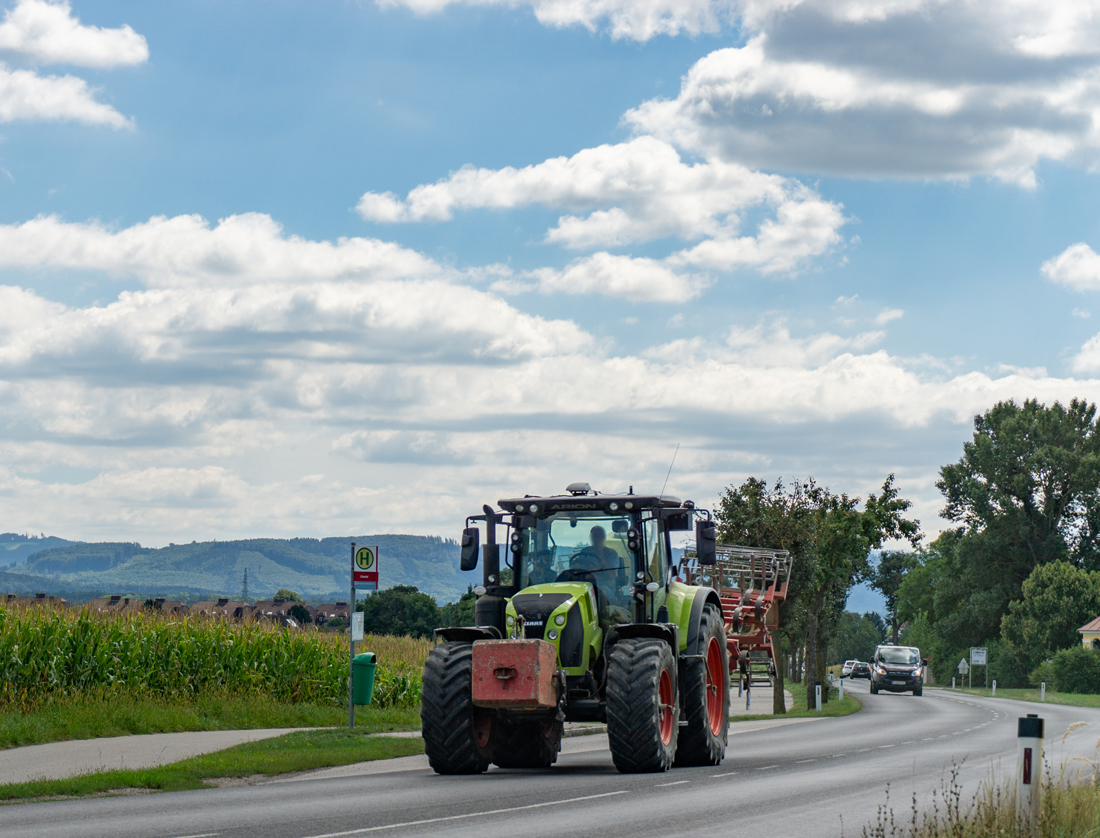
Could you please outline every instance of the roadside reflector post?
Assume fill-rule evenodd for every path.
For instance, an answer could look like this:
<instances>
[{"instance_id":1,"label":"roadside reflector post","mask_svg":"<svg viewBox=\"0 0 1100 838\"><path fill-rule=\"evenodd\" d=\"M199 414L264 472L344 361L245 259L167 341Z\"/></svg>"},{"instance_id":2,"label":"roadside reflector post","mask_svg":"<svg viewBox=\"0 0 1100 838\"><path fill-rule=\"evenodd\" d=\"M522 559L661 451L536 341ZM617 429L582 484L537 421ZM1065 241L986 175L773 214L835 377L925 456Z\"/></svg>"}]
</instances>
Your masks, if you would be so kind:
<instances>
[{"instance_id":1,"label":"roadside reflector post","mask_svg":"<svg viewBox=\"0 0 1100 838\"><path fill-rule=\"evenodd\" d=\"M745 684L745 688L744 692L746 704L745 705L747 713L750 710L751 706L751 680L746 680Z\"/></svg>"},{"instance_id":2,"label":"roadside reflector post","mask_svg":"<svg viewBox=\"0 0 1100 838\"><path fill-rule=\"evenodd\" d=\"M738 679L738 696L739 698L743 697L744 689L744 684L743 679Z\"/></svg>"},{"instance_id":3,"label":"roadside reflector post","mask_svg":"<svg viewBox=\"0 0 1100 838\"><path fill-rule=\"evenodd\" d=\"M992 682L992 697L996 697L996 692L997 682L995 678Z\"/></svg>"},{"instance_id":4,"label":"roadside reflector post","mask_svg":"<svg viewBox=\"0 0 1100 838\"><path fill-rule=\"evenodd\" d=\"M1044 680L1041 684L1041 688L1040 701L1045 703L1046 684Z\"/></svg>"},{"instance_id":5,"label":"roadside reflector post","mask_svg":"<svg viewBox=\"0 0 1100 838\"><path fill-rule=\"evenodd\" d=\"M843 701L844 697L844 679L842 676L839 680L839 685L838 692L839 700Z\"/></svg>"},{"instance_id":6,"label":"roadside reflector post","mask_svg":"<svg viewBox=\"0 0 1100 838\"><path fill-rule=\"evenodd\" d=\"M1044 720L1034 713L1018 719L1018 760L1017 783L1017 819L1029 834L1038 835L1043 759Z\"/></svg>"},{"instance_id":7,"label":"roadside reflector post","mask_svg":"<svg viewBox=\"0 0 1100 838\"><path fill-rule=\"evenodd\" d=\"M951 684L951 688L953 691L956 687L956 681L955 676L952 676Z\"/></svg>"},{"instance_id":8,"label":"roadside reflector post","mask_svg":"<svg viewBox=\"0 0 1100 838\"><path fill-rule=\"evenodd\" d=\"M815 705L817 713L822 711L822 685L820 681L815 683Z\"/></svg>"}]
</instances>

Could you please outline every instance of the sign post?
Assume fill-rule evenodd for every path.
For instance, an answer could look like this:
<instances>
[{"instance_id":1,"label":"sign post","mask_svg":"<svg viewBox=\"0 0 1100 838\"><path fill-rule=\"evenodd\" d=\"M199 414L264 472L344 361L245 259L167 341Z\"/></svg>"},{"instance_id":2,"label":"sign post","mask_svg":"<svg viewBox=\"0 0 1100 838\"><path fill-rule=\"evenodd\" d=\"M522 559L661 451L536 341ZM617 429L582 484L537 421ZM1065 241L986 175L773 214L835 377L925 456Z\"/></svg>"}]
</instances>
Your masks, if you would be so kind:
<instances>
[{"instance_id":1,"label":"sign post","mask_svg":"<svg viewBox=\"0 0 1100 838\"><path fill-rule=\"evenodd\" d=\"M378 566L378 547L357 547L356 543L351 542L351 575L349 600L351 611L349 623L350 652L348 689L349 693L349 727L354 729L355 710L353 690L355 642L363 639L363 614L356 610L356 582L372 583L374 591L378 590L379 573Z\"/></svg>"},{"instance_id":2,"label":"sign post","mask_svg":"<svg viewBox=\"0 0 1100 838\"><path fill-rule=\"evenodd\" d=\"M353 690L355 646L355 638L350 619L349 620L349 675L348 683L349 705L349 728L354 729L355 717L355 710ZM351 617L355 617L356 609L355 567L356 544L352 541L351 546L352 570L351 575L349 600Z\"/></svg>"},{"instance_id":3,"label":"sign post","mask_svg":"<svg viewBox=\"0 0 1100 838\"><path fill-rule=\"evenodd\" d=\"M983 647L971 647L970 652L970 662L971 670L977 666L985 667L985 682L988 687L987 649ZM972 673L971 675L971 687L972 685Z\"/></svg>"},{"instance_id":4,"label":"sign post","mask_svg":"<svg viewBox=\"0 0 1100 838\"><path fill-rule=\"evenodd\" d=\"M966 676L970 673L971 669L965 658L960 660L957 668L960 676Z\"/></svg>"}]
</instances>

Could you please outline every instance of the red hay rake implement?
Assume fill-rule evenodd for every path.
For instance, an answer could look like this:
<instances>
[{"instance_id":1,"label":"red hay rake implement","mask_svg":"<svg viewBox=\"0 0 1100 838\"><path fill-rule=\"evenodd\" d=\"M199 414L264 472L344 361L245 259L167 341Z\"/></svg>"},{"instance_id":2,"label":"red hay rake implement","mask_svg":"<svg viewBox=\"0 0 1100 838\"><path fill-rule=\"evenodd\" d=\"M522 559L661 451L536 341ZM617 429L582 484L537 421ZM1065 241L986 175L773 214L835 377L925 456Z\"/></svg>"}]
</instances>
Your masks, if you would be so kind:
<instances>
[{"instance_id":1,"label":"red hay rake implement","mask_svg":"<svg viewBox=\"0 0 1100 838\"><path fill-rule=\"evenodd\" d=\"M731 673L739 671L744 685L772 683L775 673L775 653L772 634L778 627L778 605L786 597L792 559L787 551L720 544L717 549L717 563L712 567L698 566L693 547L686 550L684 556L685 583L713 587L721 597Z\"/></svg>"}]
</instances>

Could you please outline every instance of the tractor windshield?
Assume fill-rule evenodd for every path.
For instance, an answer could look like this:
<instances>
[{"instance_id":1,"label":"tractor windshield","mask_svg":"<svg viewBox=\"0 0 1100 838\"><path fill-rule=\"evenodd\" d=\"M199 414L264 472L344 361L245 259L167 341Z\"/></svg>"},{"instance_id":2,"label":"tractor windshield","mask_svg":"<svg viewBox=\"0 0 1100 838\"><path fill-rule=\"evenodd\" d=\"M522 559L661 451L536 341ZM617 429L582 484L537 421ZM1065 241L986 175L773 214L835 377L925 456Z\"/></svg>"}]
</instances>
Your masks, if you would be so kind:
<instances>
[{"instance_id":1,"label":"tractor windshield","mask_svg":"<svg viewBox=\"0 0 1100 838\"><path fill-rule=\"evenodd\" d=\"M537 521L536 526L521 530L521 549L519 567L520 587L562 581L588 581L596 587L602 618L612 623L633 622L631 611L632 599L628 585L634 574L632 554L627 545L627 532L634 524L630 515L616 516L581 513L560 513Z\"/></svg>"}]
</instances>

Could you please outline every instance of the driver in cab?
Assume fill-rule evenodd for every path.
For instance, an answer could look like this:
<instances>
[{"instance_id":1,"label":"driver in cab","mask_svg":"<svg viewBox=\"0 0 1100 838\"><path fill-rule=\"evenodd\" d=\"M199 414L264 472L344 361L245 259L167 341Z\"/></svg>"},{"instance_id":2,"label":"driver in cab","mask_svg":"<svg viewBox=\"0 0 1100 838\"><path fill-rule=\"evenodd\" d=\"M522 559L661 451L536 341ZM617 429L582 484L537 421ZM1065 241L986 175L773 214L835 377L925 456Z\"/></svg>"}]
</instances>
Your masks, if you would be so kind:
<instances>
[{"instance_id":1,"label":"driver in cab","mask_svg":"<svg viewBox=\"0 0 1100 838\"><path fill-rule=\"evenodd\" d=\"M596 576L601 605L607 620L612 623L630 622L629 613L626 607L629 601L625 564L621 555L606 544L607 537L606 530L601 525L594 525L590 531L591 544L573 556L570 567L574 570L592 571Z\"/></svg>"},{"instance_id":2,"label":"driver in cab","mask_svg":"<svg viewBox=\"0 0 1100 838\"><path fill-rule=\"evenodd\" d=\"M573 557L572 564L573 568L593 571L602 570L614 570L622 567L622 559L616 551L606 545L606 530L600 525L591 527L590 534L591 544L583 549Z\"/></svg>"}]
</instances>

